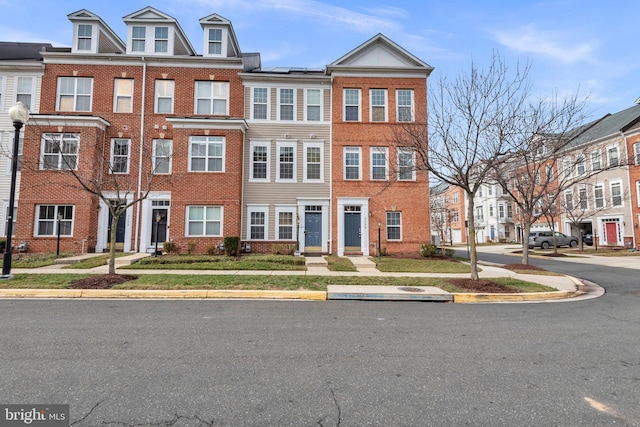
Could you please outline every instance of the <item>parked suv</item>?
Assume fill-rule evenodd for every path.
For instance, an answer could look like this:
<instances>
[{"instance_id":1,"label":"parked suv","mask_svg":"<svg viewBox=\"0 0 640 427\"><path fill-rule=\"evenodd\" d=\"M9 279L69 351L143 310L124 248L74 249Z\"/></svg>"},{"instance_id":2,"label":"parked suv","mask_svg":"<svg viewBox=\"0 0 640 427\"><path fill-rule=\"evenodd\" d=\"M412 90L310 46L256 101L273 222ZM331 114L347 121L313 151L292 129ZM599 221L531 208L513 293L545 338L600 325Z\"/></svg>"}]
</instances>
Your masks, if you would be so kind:
<instances>
[{"instance_id":1,"label":"parked suv","mask_svg":"<svg viewBox=\"0 0 640 427\"><path fill-rule=\"evenodd\" d=\"M535 247L539 247L542 249L546 249L553 245L553 236L554 232L548 231L537 231L535 232L531 232L529 238L529 249L533 249ZM568 236L564 234L559 232L555 232L556 243L558 247L563 246L576 247L578 244L578 239L573 236Z\"/></svg>"}]
</instances>

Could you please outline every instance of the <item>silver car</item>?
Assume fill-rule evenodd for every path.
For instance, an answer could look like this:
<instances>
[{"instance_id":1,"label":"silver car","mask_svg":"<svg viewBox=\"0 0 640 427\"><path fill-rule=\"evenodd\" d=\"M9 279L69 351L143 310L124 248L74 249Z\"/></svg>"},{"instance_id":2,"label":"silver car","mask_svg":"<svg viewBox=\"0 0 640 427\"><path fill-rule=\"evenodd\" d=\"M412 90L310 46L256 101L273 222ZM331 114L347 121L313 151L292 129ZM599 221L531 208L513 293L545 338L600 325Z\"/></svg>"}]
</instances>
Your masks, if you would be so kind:
<instances>
[{"instance_id":1,"label":"silver car","mask_svg":"<svg viewBox=\"0 0 640 427\"><path fill-rule=\"evenodd\" d=\"M538 231L534 232L531 232L529 238L529 249L533 249L535 247L539 247L542 249L546 249L553 245L553 234L555 234L556 244L559 247L564 246L577 247L578 243L578 239L573 236L568 236L560 232L542 231Z\"/></svg>"}]
</instances>

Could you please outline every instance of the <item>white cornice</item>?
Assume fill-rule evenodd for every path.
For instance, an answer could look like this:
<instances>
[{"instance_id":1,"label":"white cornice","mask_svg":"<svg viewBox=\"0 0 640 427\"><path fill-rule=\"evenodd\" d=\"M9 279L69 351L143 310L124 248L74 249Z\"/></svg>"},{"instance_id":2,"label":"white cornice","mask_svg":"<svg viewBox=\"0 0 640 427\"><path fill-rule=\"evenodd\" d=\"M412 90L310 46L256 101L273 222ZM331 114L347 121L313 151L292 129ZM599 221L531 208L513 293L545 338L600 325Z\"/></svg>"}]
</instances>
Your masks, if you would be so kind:
<instances>
[{"instance_id":1,"label":"white cornice","mask_svg":"<svg viewBox=\"0 0 640 427\"><path fill-rule=\"evenodd\" d=\"M197 56L170 56L170 57L118 55L82 55L67 53L50 54L43 55L43 61L47 64L54 64L63 65L68 64L89 65L140 66L145 63L150 67L156 66L161 67L218 69L235 69L242 70L243 67L241 58L216 58Z\"/></svg>"},{"instance_id":2,"label":"white cornice","mask_svg":"<svg viewBox=\"0 0 640 427\"><path fill-rule=\"evenodd\" d=\"M166 117L167 122L171 123L174 129L205 129L228 130L239 130L245 133L248 128L247 122L243 119L237 119L229 118L231 119L202 117Z\"/></svg>"},{"instance_id":3,"label":"white cornice","mask_svg":"<svg viewBox=\"0 0 640 427\"><path fill-rule=\"evenodd\" d=\"M112 124L110 122L98 116L72 115L56 115L34 114L30 116L27 126L39 126L78 127L97 127L104 131L108 127Z\"/></svg>"}]
</instances>

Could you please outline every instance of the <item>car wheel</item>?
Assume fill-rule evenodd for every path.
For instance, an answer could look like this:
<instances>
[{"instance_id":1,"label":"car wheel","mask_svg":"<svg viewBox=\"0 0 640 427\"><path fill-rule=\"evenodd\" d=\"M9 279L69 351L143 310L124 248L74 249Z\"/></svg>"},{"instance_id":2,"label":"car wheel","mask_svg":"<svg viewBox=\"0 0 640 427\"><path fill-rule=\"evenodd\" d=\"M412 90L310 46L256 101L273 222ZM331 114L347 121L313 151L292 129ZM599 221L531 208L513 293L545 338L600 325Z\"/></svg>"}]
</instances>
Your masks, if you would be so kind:
<instances>
[{"instance_id":1,"label":"car wheel","mask_svg":"<svg viewBox=\"0 0 640 427\"><path fill-rule=\"evenodd\" d=\"M574 248L578 246L578 242L575 240L571 240L570 243L570 247Z\"/></svg>"},{"instance_id":2,"label":"car wheel","mask_svg":"<svg viewBox=\"0 0 640 427\"><path fill-rule=\"evenodd\" d=\"M529 246L529 249L534 249L534 246Z\"/></svg>"},{"instance_id":3,"label":"car wheel","mask_svg":"<svg viewBox=\"0 0 640 427\"><path fill-rule=\"evenodd\" d=\"M550 245L548 244L550 243L546 242L547 241L541 243L541 249L548 249Z\"/></svg>"}]
</instances>

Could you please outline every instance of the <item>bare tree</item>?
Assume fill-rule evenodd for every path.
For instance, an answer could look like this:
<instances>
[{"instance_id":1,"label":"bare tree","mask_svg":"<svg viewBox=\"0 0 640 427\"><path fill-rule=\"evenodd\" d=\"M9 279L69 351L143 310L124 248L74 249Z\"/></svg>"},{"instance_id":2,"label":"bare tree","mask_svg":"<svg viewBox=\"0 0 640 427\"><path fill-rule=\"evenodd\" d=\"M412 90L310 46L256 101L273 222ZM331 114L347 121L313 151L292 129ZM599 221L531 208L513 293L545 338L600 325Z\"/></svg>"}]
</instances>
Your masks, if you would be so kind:
<instances>
[{"instance_id":1,"label":"bare tree","mask_svg":"<svg viewBox=\"0 0 640 427\"><path fill-rule=\"evenodd\" d=\"M135 139L130 137L112 138L103 137L92 140L86 137L81 140L83 154L87 160L80 162L78 148L80 142L77 134L66 132L58 127L58 132L42 133L44 152L32 165L23 160L22 168L44 169L55 173L59 178L52 183L85 191L101 200L109 209L111 219L110 228L108 268L109 274L116 274L115 263L117 223L120 217L132 206L137 204L148 197L157 171L168 166L172 154L170 147L158 145L152 162L152 147L145 142L134 146ZM129 161L143 159L142 170L138 170L138 165L130 168L139 175L130 174ZM48 125L44 121L42 125Z\"/></svg>"},{"instance_id":2,"label":"bare tree","mask_svg":"<svg viewBox=\"0 0 640 427\"><path fill-rule=\"evenodd\" d=\"M429 123L407 123L397 128L393 138L396 146L412 149L416 155L415 169L428 171L441 181L461 188L466 194L469 201L468 209L471 275L471 280L479 280L478 274L474 217L474 198L480 185L488 179L497 166L504 162L514 145L514 138L518 133L518 126L531 91L529 79L529 64L523 67L517 66L513 73L500 55L494 54L487 69L482 71L472 60L469 71L460 73L453 81L443 76L429 93Z\"/></svg>"}]
</instances>

